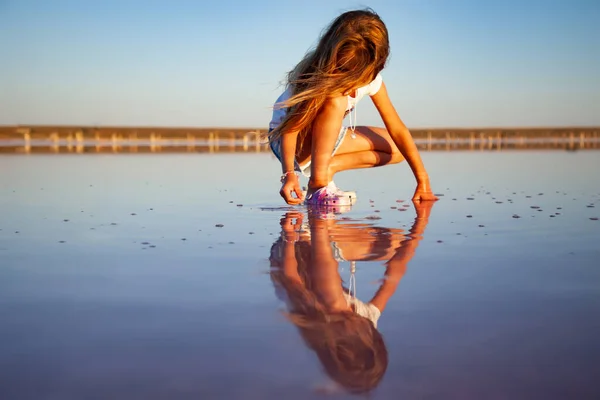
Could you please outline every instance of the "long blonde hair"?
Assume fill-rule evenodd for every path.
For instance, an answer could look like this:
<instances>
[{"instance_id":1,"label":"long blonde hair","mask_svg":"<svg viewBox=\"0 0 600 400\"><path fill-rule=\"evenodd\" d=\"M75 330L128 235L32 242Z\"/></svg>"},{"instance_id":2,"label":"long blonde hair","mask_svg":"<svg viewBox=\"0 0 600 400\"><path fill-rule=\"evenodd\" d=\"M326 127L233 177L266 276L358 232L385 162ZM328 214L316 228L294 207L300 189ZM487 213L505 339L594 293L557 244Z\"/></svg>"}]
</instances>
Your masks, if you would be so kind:
<instances>
[{"instance_id":1,"label":"long blonde hair","mask_svg":"<svg viewBox=\"0 0 600 400\"><path fill-rule=\"evenodd\" d=\"M390 52L387 28L379 16L371 9L344 12L336 18L323 33L315 49L308 52L304 57L287 75L287 85L291 90L291 97L275 106L288 109L285 118L269 135L269 140L275 140L285 133L298 132L299 138L297 152L299 153L306 136L312 129L313 122L328 97L344 95L357 88L371 82L384 67Z\"/></svg>"}]
</instances>

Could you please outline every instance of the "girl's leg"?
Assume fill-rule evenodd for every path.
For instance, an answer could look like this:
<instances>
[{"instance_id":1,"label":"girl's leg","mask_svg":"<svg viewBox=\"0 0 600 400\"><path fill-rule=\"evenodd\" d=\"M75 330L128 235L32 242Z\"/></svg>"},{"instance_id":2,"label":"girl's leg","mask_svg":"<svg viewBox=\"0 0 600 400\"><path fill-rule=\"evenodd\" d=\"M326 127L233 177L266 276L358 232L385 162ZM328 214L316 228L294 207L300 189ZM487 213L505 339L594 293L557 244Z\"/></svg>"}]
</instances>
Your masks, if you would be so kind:
<instances>
[{"instance_id":1,"label":"girl's leg","mask_svg":"<svg viewBox=\"0 0 600 400\"><path fill-rule=\"evenodd\" d=\"M398 163L404 160L404 158L391 138L386 129L374 127L360 126L355 128L355 138L351 138L351 131L347 132L345 137L329 164L326 180L329 182L333 179L333 175L338 172L353 169L376 167L385 165Z\"/></svg>"}]
</instances>

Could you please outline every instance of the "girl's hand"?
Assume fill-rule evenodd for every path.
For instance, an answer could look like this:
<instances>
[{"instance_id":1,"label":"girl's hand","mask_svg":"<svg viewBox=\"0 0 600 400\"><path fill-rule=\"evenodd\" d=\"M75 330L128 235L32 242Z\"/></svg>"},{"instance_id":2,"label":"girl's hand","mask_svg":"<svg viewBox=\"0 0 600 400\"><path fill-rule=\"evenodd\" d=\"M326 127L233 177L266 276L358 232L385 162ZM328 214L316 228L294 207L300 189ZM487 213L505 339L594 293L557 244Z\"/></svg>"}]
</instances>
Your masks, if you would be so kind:
<instances>
[{"instance_id":1,"label":"girl's hand","mask_svg":"<svg viewBox=\"0 0 600 400\"><path fill-rule=\"evenodd\" d=\"M284 179L283 184L279 192L287 204L294 205L301 204L304 200L298 177L294 174L287 174Z\"/></svg>"},{"instance_id":2,"label":"girl's hand","mask_svg":"<svg viewBox=\"0 0 600 400\"><path fill-rule=\"evenodd\" d=\"M439 198L435 196L431 190L428 183L423 182L419 182L416 189L412 199L414 201L435 201Z\"/></svg>"}]
</instances>

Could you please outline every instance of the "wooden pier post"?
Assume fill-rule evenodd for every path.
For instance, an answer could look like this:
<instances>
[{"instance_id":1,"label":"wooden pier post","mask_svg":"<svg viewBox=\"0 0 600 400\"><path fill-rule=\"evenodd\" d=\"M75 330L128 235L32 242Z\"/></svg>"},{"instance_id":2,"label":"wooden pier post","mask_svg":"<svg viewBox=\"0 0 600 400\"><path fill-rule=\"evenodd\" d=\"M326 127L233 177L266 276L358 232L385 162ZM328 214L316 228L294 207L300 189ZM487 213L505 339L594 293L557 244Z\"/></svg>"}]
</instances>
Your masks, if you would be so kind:
<instances>
[{"instance_id":1,"label":"wooden pier post","mask_svg":"<svg viewBox=\"0 0 600 400\"><path fill-rule=\"evenodd\" d=\"M81 130L77 130L75 134L76 146L76 152L79 153L83 153L84 151L83 133Z\"/></svg>"},{"instance_id":2,"label":"wooden pier post","mask_svg":"<svg viewBox=\"0 0 600 400\"><path fill-rule=\"evenodd\" d=\"M498 130L496 139L497 141L497 150L500 151L501 151L502 147L502 132Z\"/></svg>"},{"instance_id":3,"label":"wooden pier post","mask_svg":"<svg viewBox=\"0 0 600 400\"><path fill-rule=\"evenodd\" d=\"M192 152L195 151L195 137L191 134L188 132L186 136L187 138L187 150L188 152Z\"/></svg>"},{"instance_id":4,"label":"wooden pier post","mask_svg":"<svg viewBox=\"0 0 600 400\"><path fill-rule=\"evenodd\" d=\"M50 139L52 143L51 146L51 150L56 153L60 152L59 151L59 136L57 132L53 132L50 136Z\"/></svg>"},{"instance_id":5,"label":"wooden pier post","mask_svg":"<svg viewBox=\"0 0 600 400\"><path fill-rule=\"evenodd\" d=\"M432 132L430 131L428 131L427 134L427 150L430 151L432 150L432 140L433 140L432 136Z\"/></svg>"},{"instance_id":6,"label":"wooden pier post","mask_svg":"<svg viewBox=\"0 0 600 400\"><path fill-rule=\"evenodd\" d=\"M97 153L100 152L102 144L101 141L100 135L98 131L95 131L95 150Z\"/></svg>"},{"instance_id":7,"label":"wooden pier post","mask_svg":"<svg viewBox=\"0 0 600 400\"><path fill-rule=\"evenodd\" d=\"M23 150L26 154L31 152L31 130L27 128L17 129L17 133L21 133L23 136L24 145Z\"/></svg>"},{"instance_id":8,"label":"wooden pier post","mask_svg":"<svg viewBox=\"0 0 600 400\"><path fill-rule=\"evenodd\" d=\"M571 130L569 137L569 149L573 149L575 148L574 141L574 134Z\"/></svg>"},{"instance_id":9,"label":"wooden pier post","mask_svg":"<svg viewBox=\"0 0 600 400\"><path fill-rule=\"evenodd\" d=\"M156 150L156 137L154 133L155 132L151 132L150 137L150 148L151 152L155 152Z\"/></svg>"},{"instance_id":10,"label":"wooden pier post","mask_svg":"<svg viewBox=\"0 0 600 400\"><path fill-rule=\"evenodd\" d=\"M69 133L67 137L67 150L70 152L72 152L73 148L73 138L72 133L69 132Z\"/></svg>"},{"instance_id":11,"label":"wooden pier post","mask_svg":"<svg viewBox=\"0 0 600 400\"><path fill-rule=\"evenodd\" d=\"M112 149L113 152L118 152L117 136L116 133L112 133L111 137Z\"/></svg>"}]
</instances>

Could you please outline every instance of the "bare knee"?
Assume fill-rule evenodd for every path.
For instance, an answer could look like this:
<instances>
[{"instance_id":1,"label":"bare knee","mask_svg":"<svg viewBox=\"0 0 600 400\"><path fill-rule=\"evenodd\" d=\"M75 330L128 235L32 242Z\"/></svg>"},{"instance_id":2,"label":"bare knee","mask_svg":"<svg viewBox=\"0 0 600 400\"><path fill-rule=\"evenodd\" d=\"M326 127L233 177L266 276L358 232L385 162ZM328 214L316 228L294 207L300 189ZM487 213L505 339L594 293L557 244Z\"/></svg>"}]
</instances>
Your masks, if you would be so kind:
<instances>
[{"instance_id":1,"label":"bare knee","mask_svg":"<svg viewBox=\"0 0 600 400\"><path fill-rule=\"evenodd\" d=\"M401 162L404 161L404 158L402 154L397 148L394 144L393 149L391 154L390 163L391 164L396 164Z\"/></svg>"},{"instance_id":2,"label":"bare knee","mask_svg":"<svg viewBox=\"0 0 600 400\"><path fill-rule=\"evenodd\" d=\"M372 130L372 131L381 138L376 142L374 141L375 150L381 153L385 153L389 154L389 160L387 160L386 164L396 164L401 162L405 159L402 154L399 150L396 145L391 138L388 132L385 128L375 127L369 127L368 129Z\"/></svg>"}]
</instances>

